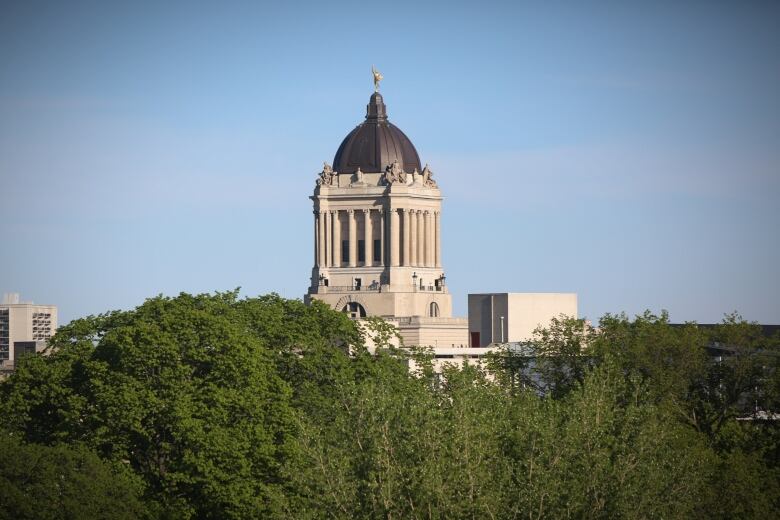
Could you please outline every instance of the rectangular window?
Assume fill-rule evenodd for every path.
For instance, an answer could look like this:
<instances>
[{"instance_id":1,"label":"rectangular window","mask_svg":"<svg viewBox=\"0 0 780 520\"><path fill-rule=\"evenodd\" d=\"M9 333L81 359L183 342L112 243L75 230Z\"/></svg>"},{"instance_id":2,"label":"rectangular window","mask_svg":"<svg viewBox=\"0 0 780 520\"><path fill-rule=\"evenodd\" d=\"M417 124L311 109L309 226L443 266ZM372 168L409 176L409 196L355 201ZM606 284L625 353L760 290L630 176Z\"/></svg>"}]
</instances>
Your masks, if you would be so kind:
<instances>
[{"instance_id":1,"label":"rectangular window","mask_svg":"<svg viewBox=\"0 0 780 520\"><path fill-rule=\"evenodd\" d=\"M358 240L358 252L357 250L358 256L358 262L365 262L365 244L364 240Z\"/></svg>"},{"instance_id":2,"label":"rectangular window","mask_svg":"<svg viewBox=\"0 0 780 520\"><path fill-rule=\"evenodd\" d=\"M342 253L341 257L342 263L348 263L349 259L349 241L347 240L342 240Z\"/></svg>"},{"instance_id":3,"label":"rectangular window","mask_svg":"<svg viewBox=\"0 0 780 520\"><path fill-rule=\"evenodd\" d=\"M9 337L10 321L9 309L2 309L0 312L0 361L10 359L10 341Z\"/></svg>"},{"instance_id":4,"label":"rectangular window","mask_svg":"<svg viewBox=\"0 0 780 520\"><path fill-rule=\"evenodd\" d=\"M375 239L373 245L374 261L379 260L381 256L381 240L379 239Z\"/></svg>"}]
</instances>

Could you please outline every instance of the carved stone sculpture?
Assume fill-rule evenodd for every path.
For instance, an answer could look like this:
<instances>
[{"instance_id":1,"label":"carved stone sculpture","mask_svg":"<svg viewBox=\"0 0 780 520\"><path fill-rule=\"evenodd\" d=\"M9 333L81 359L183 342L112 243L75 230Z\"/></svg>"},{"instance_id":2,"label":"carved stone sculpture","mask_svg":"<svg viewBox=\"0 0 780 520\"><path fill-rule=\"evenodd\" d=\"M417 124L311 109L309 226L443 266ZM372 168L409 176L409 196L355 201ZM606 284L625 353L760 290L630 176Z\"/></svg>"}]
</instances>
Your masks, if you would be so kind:
<instances>
[{"instance_id":1,"label":"carved stone sculpture","mask_svg":"<svg viewBox=\"0 0 780 520\"><path fill-rule=\"evenodd\" d=\"M354 181L349 185L352 186L361 186L365 185L364 179L364 175L360 167L359 166L354 175Z\"/></svg>"},{"instance_id":2,"label":"carved stone sculpture","mask_svg":"<svg viewBox=\"0 0 780 520\"><path fill-rule=\"evenodd\" d=\"M321 171L317 180L317 185L320 186L324 185L328 186L332 186L336 175L330 164L324 161L322 171Z\"/></svg>"},{"instance_id":3,"label":"carved stone sculpture","mask_svg":"<svg viewBox=\"0 0 780 520\"><path fill-rule=\"evenodd\" d=\"M423 185L427 187L436 188L437 184L433 178L433 173L430 169L427 162L422 173L423 181Z\"/></svg>"},{"instance_id":4,"label":"carved stone sculpture","mask_svg":"<svg viewBox=\"0 0 780 520\"><path fill-rule=\"evenodd\" d=\"M383 177L384 184L393 184L397 182L406 184L406 174L396 159L394 162L386 167Z\"/></svg>"}]
</instances>

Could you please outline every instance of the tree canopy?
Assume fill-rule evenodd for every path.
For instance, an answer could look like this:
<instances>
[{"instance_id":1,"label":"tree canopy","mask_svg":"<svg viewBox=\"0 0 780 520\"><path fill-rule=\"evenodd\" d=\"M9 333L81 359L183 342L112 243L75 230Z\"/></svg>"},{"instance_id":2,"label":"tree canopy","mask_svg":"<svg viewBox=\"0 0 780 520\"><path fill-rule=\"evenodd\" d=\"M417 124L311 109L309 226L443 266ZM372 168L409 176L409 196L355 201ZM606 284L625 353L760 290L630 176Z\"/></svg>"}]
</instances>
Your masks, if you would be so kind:
<instances>
[{"instance_id":1,"label":"tree canopy","mask_svg":"<svg viewBox=\"0 0 780 520\"><path fill-rule=\"evenodd\" d=\"M595 328L563 316L538 332L525 350L498 352L489 363L447 367L441 376L434 375L424 353L395 348L391 331L380 322L365 329L316 301L310 306L274 295L241 299L235 292L151 298L136 309L86 317L59 328L46 356L25 356L14 375L0 384L0 429L6 442L0 448L0 518L104 517L109 518L528 518L767 517L780 511L779 422L754 410L778 410L778 342L734 314L712 332L693 325L671 326L667 315L605 316ZM706 352L712 344L728 347L719 362ZM379 349L370 355L362 336L368 332ZM410 374L410 356L421 369Z\"/></svg>"},{"instance_id":2,"label":"tree canopy","mask_svg":"<svg viewBox=\"0 0 780 520\"><path fill-rule=\"evenodd\" d=\"M118 467L100 459L96 454L81 446L23 444L16 436L5 434L0 445L0 520L52 520L82 518L98 518L122 520L129 520L147 515L149 512L141 500L141 482L125 468Z\"/></svg>"}]
</instances>

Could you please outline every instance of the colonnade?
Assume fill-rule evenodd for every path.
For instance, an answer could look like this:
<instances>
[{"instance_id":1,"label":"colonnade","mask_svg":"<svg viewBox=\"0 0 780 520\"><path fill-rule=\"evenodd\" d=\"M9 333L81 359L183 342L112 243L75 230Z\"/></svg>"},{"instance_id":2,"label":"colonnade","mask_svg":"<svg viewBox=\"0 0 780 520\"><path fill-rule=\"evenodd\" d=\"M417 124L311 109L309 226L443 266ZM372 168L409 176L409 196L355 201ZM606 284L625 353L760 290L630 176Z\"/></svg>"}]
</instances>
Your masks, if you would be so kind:
<instances>
[{"instance_id":1,"label":"colonnade","mask_svg":"<svg viewBox=\"0 0 780 520\"><path fill-rule=\"evenodd\" d=\"M380 210L369 209L314 211L315 265L319 267L389 266L441 267L440 224L440 212L431 210L407 209ZM358 262L358 240L364 242L364 261ZM346 257L342 258L342 242L347 240ZM358 237L358 221L363 223L363 233ZM375 254L374 240L379 240L378 258ZM342 238L343 223L346 219L346 237Z\"/></svg>"}]
</instances>

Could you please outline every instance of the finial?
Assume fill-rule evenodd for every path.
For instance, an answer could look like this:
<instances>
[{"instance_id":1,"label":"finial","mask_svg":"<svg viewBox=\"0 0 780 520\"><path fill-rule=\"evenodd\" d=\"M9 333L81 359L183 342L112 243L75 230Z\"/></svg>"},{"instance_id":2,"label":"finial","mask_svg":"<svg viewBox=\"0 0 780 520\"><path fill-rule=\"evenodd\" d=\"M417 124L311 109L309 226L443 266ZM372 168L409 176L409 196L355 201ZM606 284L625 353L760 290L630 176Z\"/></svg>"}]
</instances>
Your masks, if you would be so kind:
<instances>
[{"instance_id":1,"label":"finial","mask_svg":"<svg viewBox=\"0 0 780 520\"><path fill-rule=\"evenodd\" d=\"M374 84L375 88L375 92L379 92L379 84L380 82L383 78L382 74L372 65L372 71Z\"/></svg>"}]
</instances>

